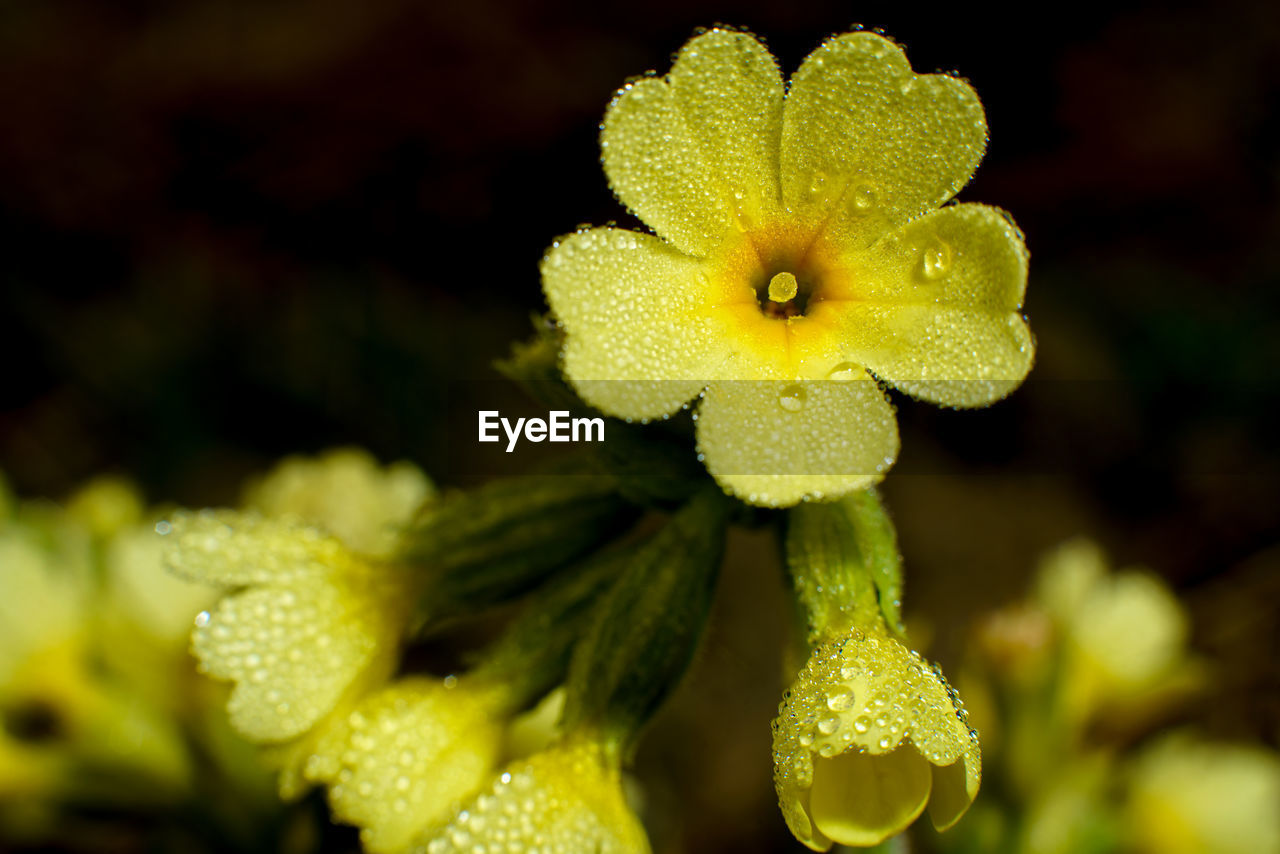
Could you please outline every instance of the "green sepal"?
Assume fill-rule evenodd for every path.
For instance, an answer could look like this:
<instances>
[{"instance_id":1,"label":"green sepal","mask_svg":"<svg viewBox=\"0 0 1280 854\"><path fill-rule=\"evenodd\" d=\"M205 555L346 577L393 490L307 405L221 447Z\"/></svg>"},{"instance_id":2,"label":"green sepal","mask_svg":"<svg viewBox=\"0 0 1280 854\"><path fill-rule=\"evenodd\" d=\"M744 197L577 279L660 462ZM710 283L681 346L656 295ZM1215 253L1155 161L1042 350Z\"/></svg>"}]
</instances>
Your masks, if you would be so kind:
<instances>
[{"instance_id":1,"label":"green sepal","mask_svg":"<svg viewBox=\"0 0 1280 854\"><path fill-rule=\"evenodd\" d=\"M419 605L415 625L473 613L521 594L540 583L547 575L587 553L635 521L639 510L620 495L614 478L576 468L565 472L503 479L466 492L459 493L426 508L404 534L399 563L420 568L430 577Z\"/></svg>"},{"instance_id":2,"label":"green sepal","mask_svg":"<svg viewBox=\"0 0 1280 854\"><path fill-rule=\"evenodd\" d=\"M679 683L699 645L709 613L723 553L727 518L733 506L718 489L706 489L696 494L656 532L632 550L616 582L600 602L589 629L577 645L570 666L563 726L566 731L596 730L611 748L629 752L644 725Z\"/></svg>"},{"instance_id":3,"label":"green sepal","mask_svg":"<svg viewBox=\"0 0 1280 854\"><path fill-rule=\"evenodd\" d=\"M883 625L902 638L904 631L901 619L902 571L894 527L874 490L864 490L833 503L806 503L788 510L785 553L795 595L806 620L811 641L833 631L843 631L855 626L868 627Z\"/></svg>"},{"instance_id":4,"label":"green sepal","mask_svg":"<svg viewBox=\"0 0 1280 854\"><path fill-rule=\"evenodd\" d=\"M619 576L630 553L623 548L613 547L589 557L557 574L523 601L519 612L504 629L498 638L473 658L473 673L506 686L517 708L531 704L564 680L574 645L587 630L594 615L593 607Z\"/></svg>"}]
</instances>

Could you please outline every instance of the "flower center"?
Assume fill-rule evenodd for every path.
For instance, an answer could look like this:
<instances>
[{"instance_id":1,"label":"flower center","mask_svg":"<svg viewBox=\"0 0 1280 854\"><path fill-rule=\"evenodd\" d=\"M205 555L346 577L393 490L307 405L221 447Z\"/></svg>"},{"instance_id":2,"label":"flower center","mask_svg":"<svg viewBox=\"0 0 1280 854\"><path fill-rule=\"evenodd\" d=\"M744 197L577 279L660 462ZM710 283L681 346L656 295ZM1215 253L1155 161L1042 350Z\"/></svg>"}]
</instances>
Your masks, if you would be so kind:
<instances>
[{"instance_id":1,"label":"flower center","mask_svg":"<svg viewBox=\"0 0 1280 854\"><path fill-rule=\"evenodd\" d=\"M808 281L801 282L794 273L785 270L771 276L765 275L755 287L756 295L761 311L767 317L784 319L804 315L813 289Z\"/></svg>"}]
</instances>

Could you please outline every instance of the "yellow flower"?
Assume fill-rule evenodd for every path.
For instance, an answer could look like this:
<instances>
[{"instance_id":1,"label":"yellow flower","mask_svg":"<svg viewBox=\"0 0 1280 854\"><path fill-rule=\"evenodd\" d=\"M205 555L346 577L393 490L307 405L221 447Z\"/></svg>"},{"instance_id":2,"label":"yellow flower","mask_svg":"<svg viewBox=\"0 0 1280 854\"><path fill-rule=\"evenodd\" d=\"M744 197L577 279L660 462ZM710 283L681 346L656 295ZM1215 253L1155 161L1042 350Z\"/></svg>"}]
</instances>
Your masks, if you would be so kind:
<instances>
[{"instance_id":1,"label":"yellow flower","mask_svg":"<svg viewBox=\"0 0 1280 854\"><path fill-rule=\"evenodd\" d=\"M364 451L335 450L315 459L289 458L246 492L246 513L227 510L177 514L156 528L167 535L167 562L180 576L231 591L213 611L198 615L191 645L203 671L236 684L227 705L233 726L250 741L270 745L266 758L280 769L279 788L285 798L305 790L304 767L329 729L339 727L359 701L389 678L420 582L413 573L383 559L403 526L433 490L428 478L405 462L382 468Z\"/></svg>"},{"instance_id":2,"label":"yellow flower","mask_svg":"<svg viewBox=\"0 0 1280 854\"><path fill-rule=\"evenodd\" d=\"M814 850L825 851L835 843L853 846L873 846L906 829L928 805L934 825L942 831L958 821L977 794L981 773L978 743L957 697L938 671L885 632L854 629L819 643L782 702L774 727L775 784L786 823L799 840Z\"/></svg>"},{"instance_id":3,"label":"yellow flower","mask_svg":"<svg viewBox=\"0 0 1280 854\"><path fill-rule=\"evenodd\" d=\"M1002 211L973 203L940 207L968 182L986 147L986 122L975 91L956 77L914 74L899 46L863 31L834 37L811 54L785 86L773 57L749 34L714 29L686 43L666 78L647 77L630 83L611 102L601 131L603 165L615 194L655 235L605 227L581 231L556 242L541 264L545 294L564 330L563 371L585 399L607 413L630 419L664 418L700 395L697 439L707 467L725 489L752 503L777 506L850 492L878 480L898 453L895 417L873 377L916 397L949 406L983 406L1007 394L1029 371L1033 346L1020 310L1028 259L1020 233Z\"/></svg>"},{"instance_id":4,"label":"yellow flower","mask_svg":"<svg viewBox=\"0 0 1280 854\"><path fill-rule=\"evenodd\" d=\"M1066 645L1064 703L1075 718L1083 718L1108 703L1129 702L1164 692L1178 692L1191 686L1197 679L1196 666L1188 654L1189 619L1181 603L1161 579L1140 569L1110 573L1100 547L1086 539L1076 539L1057 548L1044 559L1037 582L1037 599L1058 625Z\"/></svg>"},{"instance_id":5,"label":"yellow flower","mask_svg":"<svg viewBox=\"0 0 1280 854\"><path fill-rule=\"evenodd\" d=\"M1128 811L1131 844L1134 851L1166 854L1278 854L1280 844L1280 756L1264 748L1202 744L1181 736L1170 736L1157 743L1137 759L1130 788Z\"/></svg>"},{"instance_id":6,"label":"yellow flower","mask_svg":"<svg viewBox=\"0 0 1280 854\"><path fill-rule=\"evenodd\" d=\"M598 743L578 738L514 763L494 779L490 789L459 810L446 828L413 849L418 854L446 854L452 852L542 851L566 854L643 854L650 850L645 831L624 798L620 766Z\"/></svg>"},{"instance_id":7,"label":"yellow flower","mask_svg":"<svg viewBox=\"0 0 1280 854\"><path fill-rule=\"evenodd\" d=\"M112 666L119 636L110 630L121 619L116 603L102 593L103 574L96 560L98 543L75 515L50 504L31 502L22 504L15 519L0 521L0 795L36 799L72 794L87 801L136 797L171 797L184 792L190 781L191 759L172 711L153 701L156 694L172 697L178 687L170 673L156 672L142 685ZM109 770L120 776L107 792L84 769ZM179 650L167 662L179 661Z\"/></svg>"},{"instance_id":8,"label":"yellow flower","mask_svg":"<svg viewBox=\"0 0 1280 854\"><path fill-rule=\"evenodd\" d=\"M298 521L265 519L256 514L206 510L198 514L178 513L160 528L171 538L168 556L170 567L186 578L235 590L212 611L198 615L191 646L205 673L235 683L227 708L234 727L250 740L261 743L287 742L309 735L280 757L286 768L281 787L290 792L297 788L296 771L323 730L310 732L336 712L341 715L391 674L416 588L414 576L399 567L365 558L348 550L340 541Z\"/></svg>"},{"instance_id":9,"label":"yellow flower","mask_svg":"<svg viewBox=\"0 0 1280 854\"><path fill-rule=\"evenodd\" d=\"M499 687L452 677L442 680L408 676L365 698L340 725L332 728L320 739L304 773L310 780L327 784L333 813L340 820L360 826L363 847L374 854L404 851L423 830L439 827L450 819L457 804L475 795L492 776L502 745L506 695Z\"/></svg>"}]
</instances>

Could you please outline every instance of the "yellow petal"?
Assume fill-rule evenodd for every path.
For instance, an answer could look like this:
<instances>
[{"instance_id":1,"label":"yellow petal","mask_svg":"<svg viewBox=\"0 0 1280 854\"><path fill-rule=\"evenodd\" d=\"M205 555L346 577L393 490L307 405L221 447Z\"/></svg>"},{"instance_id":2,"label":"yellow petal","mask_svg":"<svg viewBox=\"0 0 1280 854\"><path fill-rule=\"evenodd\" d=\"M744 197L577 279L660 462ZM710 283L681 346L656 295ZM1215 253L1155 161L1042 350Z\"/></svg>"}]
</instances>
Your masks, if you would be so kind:
<instances>
[{"instance_id":1,"label":"yellow petal","mask_svg":"<svg viewBox=\"0 0 1280 854\"><path fill-rule=\"evenodd\" d=\"M900 47L885 38L864 31L834 37L809 56L792 78L784 112L781 152L782 195L785 204L803 218L817 222L829 217L828 233L844 236L864 246L885 229L905 223L941 205L968 182L986 147L986 123L978 96L966 82L942 75L916 75Z\"/></svg>"},{"instance_id":2,"label":"yellow petal","mask_svg":"<svg viewBox=\"0 0 1280 854\"><path fill-rule=\"evenodd\" d=\"M484 690L470 690L462 683L414 677L403 679L364 700L343 724L326 734L309 765L308 776L329 785L329 800L337 819L360 826L362 844L372 854L404 851L420 831L451 819L453 805L474 796L490 779L502 745L502 720L497 714L497 693Z\"/></svg>"},{"instance_id":3,"label":"yellow petal","mask_svg":"<svg viewBox=\"0 0 1280 854\"><path fill-rule=\"evenodd\" d=\"M911 746L905 745L890 753L878 756L864 753L850 752L815 761L810 806L813 821L821 832L834 841L846 845L865 847L875 845L904 830L920 815L929 799L932 781L929 762Z\"/></svg>"},{"instance_id":4,"label":"yellow petal","mask_svg":"<svg viewBox=\"0 0 1280 854\"><path fill-rule=\"evenodd\" d=\"M967 203L946 206L914 221L876 243L872 248L843 255L838 263L845 267L845 281L837 295L879 305L939 305L997 314L1020 310L1026 286L1029 257L1021 233L1007 213L989 205Z\"/></svg>"},{"instance_id":5,"label":"yellow petal","mask_svg":"<svg viewBox=\"0 0 1280 854\"><path fill-rule=\"evenodd\" d=\"M167 537L166 562L174 572L193 581L227 587L269 583L288 585L326 574L329 566L350 561L345 549L339 541L297 520L266 519L256 514L224 510L206 510L198 513L180 512L156 526Z\"/></svg>"},{"instance_id":6,"label":"yellow petal","mask_svg":"<svg viewBox=\"0 0 1280 854\"><path fill-rule=\"evenodd\" d=\"M875 375L917 398L952 406L986 405L1014 390L1029 370L1035 353L1029 330L1019 311L1027 278L1027 253L1018 228L998 209L973 203L947 207L919 219L864 252L847 254L840 262L846 271L846 291L821 306L824 320L838 331L844 357L864 363Z\"/></svg>"},{"instance_id":7,"label":"yellow petal","mask_svg":"<svg viewBox=\"0 0 1280 854\"><path fill-rule=\"evenodd\" d=\"M225 511L216 513L178 514L170 521L170 564L185 576L230 585L252 585L223 599L211 615L202 615L192 636L192 647L203 668L213 676L237 682L227 706L233 725L251 740L274 742L297 737L333 709L343 694L379 655L395 647L412 597L413 580L399 568L366 562L346 551L337 541L305 526Z\"/></svg>"},{"instance_id":8,"label":"yellow petal","mask_svg":"<svg viewBox=\"0 0 1280 854\"><path fill-rule=\"evenodd\" d=\"M382 635L376 601L350 595L339 585L319 583L293 589L271 587L250 589L223 599L206 623L193 633L193 650L208 674L237 683L227 704L232 723L244 736L257 741L278 741L298 736L334 707L339 697L373 657Z\"/></svg>"},{"instance_id":9,"label":"yellow petal","mask_svg":"<svg viewBox=\"0 0 1280 854\"><path fill-rule=\"evenodd\" d=\"M965 814L973 800L976 790L970 790L971 776L967 757L963 756L949 765L940 767L932 766L932 791L929 801L928 809L931 820L936 830L945 831L951 827Z\"/></svg>"},{"instance_id":10,"label":"yellow petal","mask_svg":"<svg viewBox=\"0 0 1280 854\"><path fill-rule=\"evenodd\" d=\"M498 850L564 852L591 852L595 854L647 854L650 849L644 829L625 801L620 770L605 757L599 745L586 742L560 745L509 765L485 792L457 813L451 824L434 838L411 849L416 854L447 854L477 850Z\"/></svg>"},{"instance_id":11,"label":"yellow petal","mask_svg":"<svg viewBox=\"0 0 1280 854\"><path fill-rule=\"evenodd\" d=\"M716 382L709 386L698 414L698 446L709 470L722 487L748 503L766 506L791 506L806 498L832 498L877 482L896 457L899 445L895 417L878 386L859 370L848 381L764 381Z\"/></svg>"},{"instance_id":12,"label":"yellow petal","mask_svg":"<svg viewBox=\"0 0 1280 854\"><path fill-rule=\"evenodd\" d=\"M778 208L778 143L784 87L774 59L751 35L715 29L689 41L682 49L666 79L646 78L633 82L619 92L610 105L602 127L601 142L605 172L618 199L660 235L687 252L705 256L741 218L746 226Z\"/></svg>"},{"instance_id":13,"label":"yellow petal","mask_svg":"<svg viewBox=\"0 0 1280 854\"><path fill-rule=\"evenodd\" d=\"M705 315L709 281L702 276L700 262L671 248L655 237L617 229L601 228L570 235L553 247L542 262L543 285L551 308L566 330L563 371L585 400L608 414L626 418L647 419L669 414L696 395L715 372L715 362L711 355L715 329Z\"/></svg>"},{"instance_id":14,"label":"yellow petal","mask_svg":"<svg viewBox=\"0 0 1280 854\"><path fill-rule=\"evenodd\" d=\"M164 562L165 541L154 534L154 525L139 525L117 532L104 548L106 587L113 611L129 619L134 626L141 628L149 640L160 646L178 647L185 658L185 648L195 615L215 601L218 591L167 572Z\"/></svg>"},{"instance_id":15,"label":"yellow petal","mask_svg":"<svg viewBox=\"0 0 1280 854\"><path fill-rule=\"evenodd\" d=\"M339 538L347 547L364 554L386 554L394 548L396 534L435 489L420 469L408 462L399 462L383 468L369 452L354 448L338 448L316 457L288 457L266 476L246 489L245 506L258 510L267 516L294 516Z\"/></svg>"}]
</instances>

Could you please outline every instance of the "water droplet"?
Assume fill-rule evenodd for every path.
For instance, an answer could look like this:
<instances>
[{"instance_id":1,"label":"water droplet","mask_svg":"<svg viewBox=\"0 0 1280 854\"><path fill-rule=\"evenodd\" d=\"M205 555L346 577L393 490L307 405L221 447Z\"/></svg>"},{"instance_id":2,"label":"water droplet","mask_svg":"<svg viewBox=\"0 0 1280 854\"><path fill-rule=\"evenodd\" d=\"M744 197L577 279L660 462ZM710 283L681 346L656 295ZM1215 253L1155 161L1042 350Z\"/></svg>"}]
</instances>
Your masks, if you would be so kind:
<instances>
[{"instance_id":1,"label":"water droplet","mask_svg":"<svg viewBox=\"0 0 1280 854\"><path fill-rule=\"evenodd\" d=\"M848 709L852 706L854 698L854 692L848 686L838 686L828 691L827 696L827 704L830 709L834 711L844 711Z\"/></svg>"},{"instance_id":2,"label":"water droplet","mask_svg":"<svg viewBox=\"0 0 1280 854\"><path fill-rule=\"evenodd\" d=\"M865 369L853 362L840 362L828 372L826 379L843 382L856 380L866 375Z\"/></svg>"},{"instance_id":3,"label":"water droplet","mask_svg":"<svg viewBox=\"0 0 1280 854\"><path fill-rule=\"evenodd\" d=\"M825 735L829 735L835 732L839 727L839 718L832 716L821 721L818 726L819 731Z\"/></svg>"},{"instance_id":4,"label":"water droplet","mask_svg":"<svg viewBox=\"0 0 1280 854\"><path fill-rule=\"evenodd\" d=\"M859 184L850 191L850 205L855 211L862 212L866 211L873 207L876 200L876 196L874 188L868 184Z\"/></svg>"},{"instance_id":5,"label":"water droplet","mask_svg":"<svg viewBox=\"0 0 1280 854\"><path fill-rule=\"evenodd\" d=\"M814 174L809 187L809 191L810 195L816 197L820 196L823 192L827 182L826 174L820 171Z\"/></svg>"},{"instance_id":6,"label":"water droplet","mask_svg":"<svg viewBox=\"0 0 1280 854\"><path fill-rule=\"evenodd\" d=\"M793 384L784 388L780 393L778 400L780 407L785 411L793 413L801 411L804 407L806 402L806 393L803 387L798 384Z\"/></svg>"},{"instance_id":7,"label":"water droplet","mask_svg":"<svg viewBox=\"0 0 1280 854\"><path fill-rule=\"evenodd\" d=\"M952 251L949 245L935 238L922 254L922 271L924 278L931 280L938 280L948 275L952 266Z\"/></svg>"}]
</instances>

